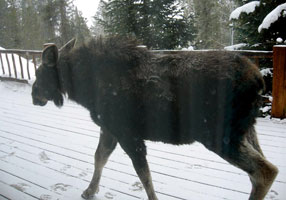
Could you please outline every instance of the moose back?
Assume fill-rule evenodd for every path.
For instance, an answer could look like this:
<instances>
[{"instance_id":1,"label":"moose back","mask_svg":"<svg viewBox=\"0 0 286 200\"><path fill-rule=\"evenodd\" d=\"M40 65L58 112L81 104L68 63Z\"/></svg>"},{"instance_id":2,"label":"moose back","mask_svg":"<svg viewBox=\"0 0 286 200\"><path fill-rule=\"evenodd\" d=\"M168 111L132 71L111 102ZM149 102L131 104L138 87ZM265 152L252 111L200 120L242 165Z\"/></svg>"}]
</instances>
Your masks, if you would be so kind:
<instances>
[{"instance_id":1,"label":"moose back","mask_svg":"<svg viewBox=\"0 0 286 200\"><path fill-rule=\"evenodd\" d=\"M42 55L42 63L36 73L36 80L33 85L32 92L33 104L43 106L49 101L53 101L58 108L64 104L63 95L83 106L90 111L91 119L102 128L99 142L95 155L95 167L93 177L87 189L83 192L82 197L87 199L92 197L98 190L101 173L106 162L118 143L131 159L134 167L147 193L149 200L157 200L150 172L146 158L146 151L145 140L158 141L177 145L184 144L190 144L195 141L202 143L207 149L214 152L227 161L248 173L252 184L249 200L262 200L270 188L278 172L277 168L266 160L259 145L254 127L260 104L260 96L264 89L264 83L258 68L246 58L236 54L224 51L208 52L196 52L160 55L154 55L144 48L139 47L135 40L115 37L95 39L84 45L74 48L75 40L69 42L59 50L54 44L45 48Z\"/></svg>"}]
</instances>

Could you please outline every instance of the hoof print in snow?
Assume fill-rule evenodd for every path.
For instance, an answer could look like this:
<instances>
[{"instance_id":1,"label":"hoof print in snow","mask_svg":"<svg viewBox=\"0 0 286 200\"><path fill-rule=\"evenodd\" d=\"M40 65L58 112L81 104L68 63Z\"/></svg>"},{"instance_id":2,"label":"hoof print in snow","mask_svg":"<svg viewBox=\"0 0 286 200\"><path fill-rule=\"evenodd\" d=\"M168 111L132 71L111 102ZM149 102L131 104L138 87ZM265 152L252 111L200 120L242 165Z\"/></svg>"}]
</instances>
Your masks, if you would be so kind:
<instances>
[{"instance_id":1,"label":"hoof print in snow","mask_svg":"<svg viewBox=\"0 0 286 200\"><path fill-rule=\"evenodd\" d=\"M44 194L40 196L40 200L51 200L52 198L52 196L50 195Z\"/></svg>"},{"instance_id":2,"label":"hoof print in snow","mask_svg":"<svg viewBox=\"0 0 286 200\"><path fill-rule=\"evenodd\" d=\"M39 159L44 163L48 163L48 162L50 159L44 151L39 154Z\"/></svg>"},{"instance_id":3,"label":"hoof print in snow","mask_svg":"<svg viewBox=\"0 0 286 200\"><path fill-rule=\"evenodd\" d=\"M115 195L109 192L106 192L104 196L108 199L113 199Z\"/></svg>"},{"instance_id":4,"label":"hoof print in snow","mask_svg":"<svg viewBox=\"0 0 286 200\"><path fill-rule=\"evenodd\" d=\"M276 190L271 190L267 196L266 199L276 200L280 199L277 197L279 196L278 192L274 191Z\"/></svg>"},{"instance_id":5,"label":"hoof print in snow","mask_svg":"<svg viewBox=\"0 0 286 200\"><path fill-rule=\"evenodd\" d=\"M83 177L87 176L87 173L83 171L83 173L82 171L79 175L79 177Z\"/></svg>"},{"instance_id":6,"label":"hoof print in snow","mask_svg":"<svg viewBox=\"0 0 286 200\"><path fill-rule=\"evenodd\" d=\"M196 164L191 164L193 165L189 165L188 168L191 169L202 169L202 165Z\"/></svg>"},{"instance_id":7,"label":"hoof print in snow","mask_svg":"<svg viewBox=\"0 0 286 200\"><path fill-rule=\"evenodd\" d=\"M141 182L134 182L136 183L132 184L132 186L131 190L134 191L143 191L143 186Z\"/></svg>"},{"instance_id":8,"label":"hoof print in snow","mask_svg":"<svg viewBox=\"0 0 286 200\"><path fill-rule=\"evenodd\" d=\"M10 153L6 155L0 157L0 159L6 159L6 158L14 156L14 155L17 153L14 152Z\"/></svg>"},{"instance_id":9,"label":"hoof print in snow","mask_svg":"<svg viewBox=\"0 0 286 200\"><path fill-rule=\"evenodd\" d=\"M72 186L61 183L58 183L56 184L51 186L51 189L56 192L61 191L63 192L68 190L68 188Z\"/></svg>"},{"instance_id":10,"label":"hoof print in snow","mask_svg":"<svg viewBox=\"0 0 286 200\"><path fill-rule=\"evenodd\" d=\"M9 185L12 187L22 192L26 191L27 188L30 187L30 186L24 183L17 183L19 184L15 184Z\"/></svg>"},{"instance_id":11,"label":"hoof print in snow","mask_svg":"<svg viewBox=\"0 0 286 200\"><path fill-rule=\"evenodd\" d=\"M59 170L62 172L64 172L71 168L71 166L70 165L66 165Z\"/></svg>"}]
</instances>

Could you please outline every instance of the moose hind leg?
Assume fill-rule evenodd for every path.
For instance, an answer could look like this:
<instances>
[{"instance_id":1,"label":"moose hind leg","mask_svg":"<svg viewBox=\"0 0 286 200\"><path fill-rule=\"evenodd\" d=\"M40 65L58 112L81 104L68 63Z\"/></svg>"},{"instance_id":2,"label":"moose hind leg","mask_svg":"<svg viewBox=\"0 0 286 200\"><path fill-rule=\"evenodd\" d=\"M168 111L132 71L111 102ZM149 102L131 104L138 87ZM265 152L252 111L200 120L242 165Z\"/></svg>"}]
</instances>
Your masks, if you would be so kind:
<instances>
[{"instance_id":1,"label":"moose hind leg","mask_svg":"<svg viewBox=\"0 0 286 200\"><path fill-rule=\"evenodd\" d=\"M95 158L94 171L93 176L91 181L87 189L82 193L82 197L85 199L89 199L89 198L93 197L94 194L98 192L99 188L99 184L103 168L107 161L109 157L115 148L117 144L117 140L111 135L106 131L101 130L101 132L99 142L95 155L94 160Z\"/></svg>"},{"instance_id":2,"label":"moose hind leg","mask_svg":"<svg viewBox=\"0 0 286 200\"><path fill-rule=\"evenodd\" d=\"M259 143L257 136L257 134L254 127L251 127L249 130L249 134L246 135L247 141L252 145L255 150L257 150L264 158L264 155L260 146Z\"/></svg>"},{"instance_id":3,"label":"moose hind leg","mask_svg":"<svg viewBox=\"0 0 286 200\"><path fill-rule=\"evenodd\" d=\"M245 139L238 144L235 145L231 144L227 145L224 152L220 153L223 158L232 164L238 167L247 172L250 178L252 185L252 190L250 195L249 200L263 200L270 188L272 184L278 173L278 168L269 162L268 162L260 151L260 146L257 150L257 146L253 146L252 142L250 143L246 137ZM255 145L259 145L257 142Z\"/></svg>"},{"instance_id":4,"label":"moose hind leg","mask_svg":"<svg viewBox=\"0 0 286 200\"><path fill-rule=\"evenodd\" d=\"M146 157L146 147L143 140L135 140L129 139L127 140L119 141L120 145L130 158L131 159L136 172L140 180L143 185L146 192L149 200L158 200L156 196L152 181L151 175Z\"/></svg>"}]
</instances>

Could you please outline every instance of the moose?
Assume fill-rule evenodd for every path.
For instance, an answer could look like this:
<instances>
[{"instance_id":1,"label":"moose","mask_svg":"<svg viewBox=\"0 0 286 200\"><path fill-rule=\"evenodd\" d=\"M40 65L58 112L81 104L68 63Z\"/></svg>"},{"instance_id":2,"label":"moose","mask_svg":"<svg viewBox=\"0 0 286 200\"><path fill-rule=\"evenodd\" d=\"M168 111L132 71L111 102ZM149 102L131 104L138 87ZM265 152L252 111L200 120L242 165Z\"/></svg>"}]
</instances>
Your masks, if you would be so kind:
<instances>
[{"instance_id":1,"label":"moose","mask_svg":"<svg viewBox=\"0 0 286 200\"><path fill-rule=\"evenodd\" d=\"M190 144L196 141L202 144L209 150L215 153L228 162L248 173L252 185L249 200L263 200L279 172L277 167L267 161L260 147L254 125L261 105L261 95L265 87L263 79L256 65L244 57L236 53L224 51L193 52L180 52L176 54L156 54L140 46L136 39L115 36L103 38L95 38L85 44L75 47L75 38L59 49L54 45L49 45L42 52L42 63L36 71L36 79L32 87L32 94L33 104L43 106L52 100L57 107L63 106L65 96L89 110L91 118L101 129L100 139L95 154L94 174L88 188L82 193L82 197L86 199L92 198L98 190L102 171L109 157L118 143L130 158L137 174L144 187L149 200L157 200L146 156L147 152L145 144L145 140L162 142L175 145Z\"/></svg>"}]
</instances>

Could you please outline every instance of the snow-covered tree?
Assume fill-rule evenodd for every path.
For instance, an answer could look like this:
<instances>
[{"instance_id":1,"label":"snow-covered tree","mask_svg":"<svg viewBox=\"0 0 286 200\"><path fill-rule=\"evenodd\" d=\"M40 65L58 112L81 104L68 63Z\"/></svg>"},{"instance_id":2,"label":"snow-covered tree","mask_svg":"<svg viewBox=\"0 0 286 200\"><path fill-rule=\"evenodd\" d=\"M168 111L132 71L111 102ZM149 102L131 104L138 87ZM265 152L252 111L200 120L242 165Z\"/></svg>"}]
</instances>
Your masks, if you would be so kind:
<instances>
[{"instance_id":1,"label":"snow-covered tree","mask_svg":"<svg viewBox=\"0 0 286 200\"><path fill-rule=\"evenodd\" d=\"M230 19L234 21L235 27L235 39L237 43L244 43L249 44L244 48L253 49L263 49L272 50L273 45L281 43L285 43L286 37L286 28L285 30L286 22L286 0L263 0L259 1L243 1L247 3L235 9L230 16Z\"/></svg>"}]
</instances>

